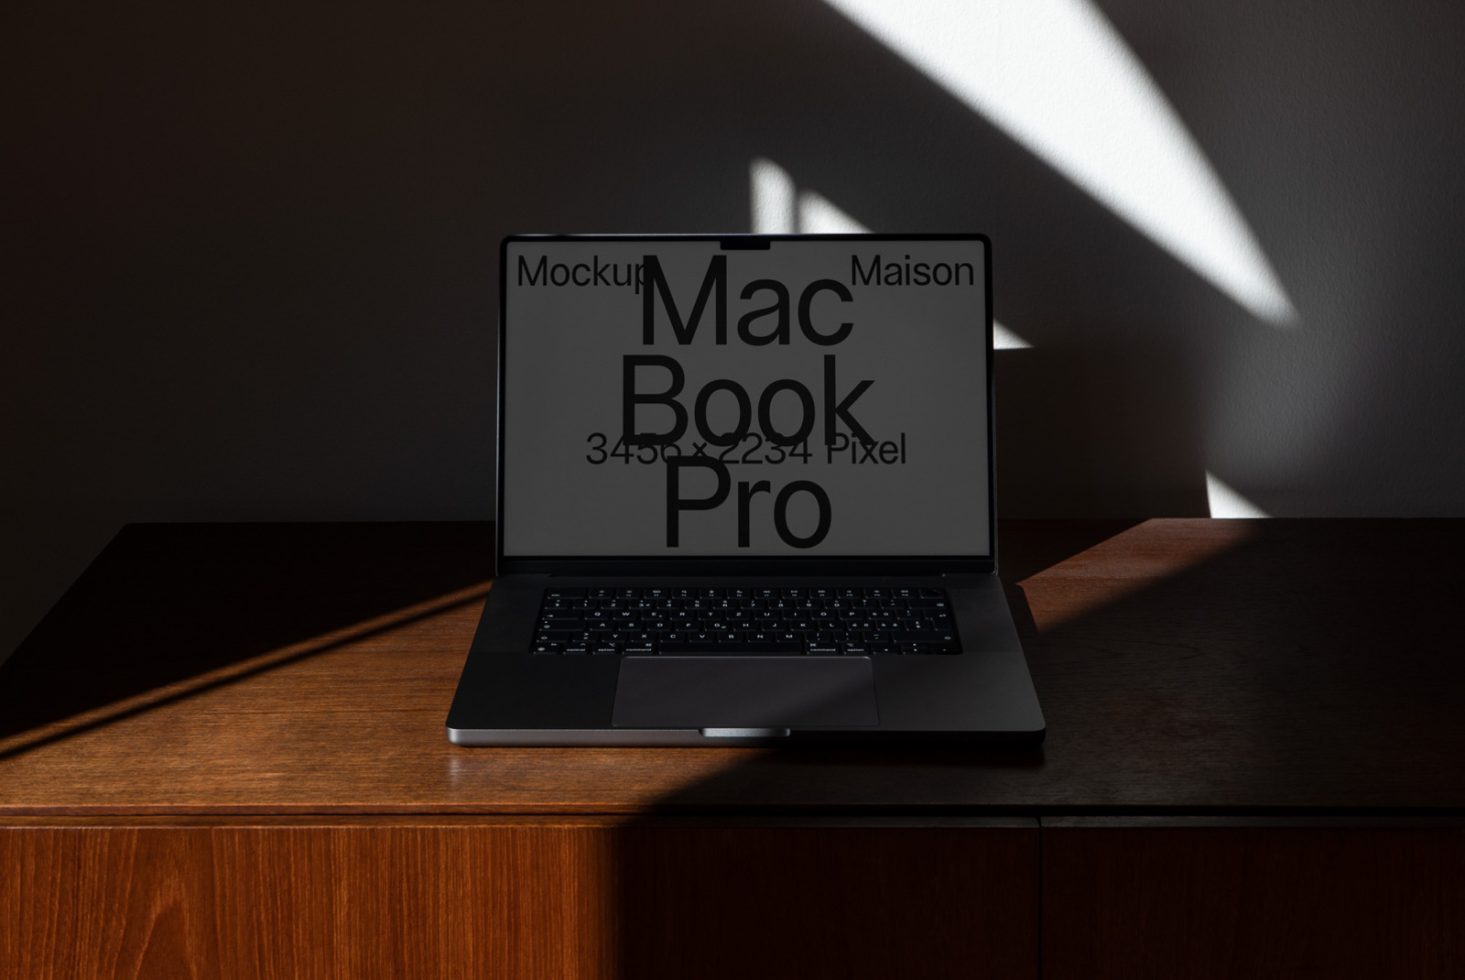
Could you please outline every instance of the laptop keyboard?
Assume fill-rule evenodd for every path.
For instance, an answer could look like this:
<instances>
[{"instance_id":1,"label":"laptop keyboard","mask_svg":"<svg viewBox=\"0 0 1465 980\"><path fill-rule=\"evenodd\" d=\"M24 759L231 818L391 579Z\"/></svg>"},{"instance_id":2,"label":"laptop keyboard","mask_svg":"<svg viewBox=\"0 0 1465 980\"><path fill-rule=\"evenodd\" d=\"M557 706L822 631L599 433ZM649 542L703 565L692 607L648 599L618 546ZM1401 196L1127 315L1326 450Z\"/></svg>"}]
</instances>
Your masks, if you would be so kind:
<instances>
[{"instance_id":1,"label":"laptop keyboard","mask_svg":"<svg viewBox=\"0 0 1465 980\"><path fill-rule=\"evenodd\" d=\"M532 652L545 655L871 655L956 654L960 649L945 590L929 588L844 587L778 588L552 588L545 590Z\"/></svg>"}]
</instances>

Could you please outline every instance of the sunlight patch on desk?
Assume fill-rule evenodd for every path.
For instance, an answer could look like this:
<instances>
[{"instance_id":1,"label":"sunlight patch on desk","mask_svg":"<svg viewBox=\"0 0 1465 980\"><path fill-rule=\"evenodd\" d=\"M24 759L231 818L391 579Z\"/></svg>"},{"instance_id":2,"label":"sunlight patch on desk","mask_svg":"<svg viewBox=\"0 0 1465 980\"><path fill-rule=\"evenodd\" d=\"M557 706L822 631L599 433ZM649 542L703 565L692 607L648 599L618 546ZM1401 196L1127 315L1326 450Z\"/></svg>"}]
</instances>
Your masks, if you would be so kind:
<instances>
[{"instance_id":1,"label":"sunlight patch on desk","mask_svg":"<svg viewBox=\"0 0 1465 980\"><path fill-rule=\"evenodd\" d=\"M1118 33L1091 0L989 0L976 4L935 0L825 0L838 11L1262 321L1278 327L1295 324L1297 314L1257 240L1208 161L1166 98Z\"/></svg>"},{"instance_id":2,"label":"sunlight patch on desk","mask_svg":"<svg viewBox=\"0 0 1465 980\"><path fill-rule=\"evenodd\" d=\"M1214 523L1202 518L1190 520L1185 549L1152 550L1144 546L1147 539L1142 529L1152 521L1143 522L1019 581L1034 626L1040 634L1052 631L1095 614L1212 561L1249 542L1256 535L1255 526L1242 523ZM1095 575L1095 567L1105 570L1103 575Z\"/></svg>"},{"instance_id":3,"label":"sunlight patch on desk","mask_svg":"<svg viewBox=\"0 0 1465 980\"><path fill-rule=\"evenodd\" d=\"M1266 518L1271 516L1220 479L1210 471L1205 471L1207 496L1210 516L1214 518L1239 518L1243 519Z\"/></svg>"},{"instance_id":4,"label":"sunlight patch on desk","mask_svg":"<svg viewBox=\"0 0 1465 980\"><path fill-rule=\"evenodd\" d=\"M817 192L799 189L789 173L772 161L765 158L757 158L751 162L750 171L752 223L754 232L762 234L811 233L841 234L870 232L869 228L856 220ZM1004 325L993 321L993 349L1026 349L1032 346Z\"/></svg>"}]
</instances>

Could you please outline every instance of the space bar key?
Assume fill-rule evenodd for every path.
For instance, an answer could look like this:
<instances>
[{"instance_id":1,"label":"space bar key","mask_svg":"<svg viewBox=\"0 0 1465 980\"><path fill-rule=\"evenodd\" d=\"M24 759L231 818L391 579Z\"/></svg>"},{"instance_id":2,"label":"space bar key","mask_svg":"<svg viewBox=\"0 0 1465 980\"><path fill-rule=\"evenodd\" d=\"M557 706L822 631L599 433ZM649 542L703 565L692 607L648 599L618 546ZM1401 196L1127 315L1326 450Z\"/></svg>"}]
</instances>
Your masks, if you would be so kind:
<instances>
[{"instance_id":1,"label":"space bar key","mask_svg":"<svg viewBox=\"0 0 1465 980\"><path fill-rule=\"evenodd\" d=\"M698 655L732 656L745 655L802 655L804 650L802 645L793 645L745 643L741 644L699 644L659 645L656 651L661 655L679 656Z\"/></svg>"}]
</instances>

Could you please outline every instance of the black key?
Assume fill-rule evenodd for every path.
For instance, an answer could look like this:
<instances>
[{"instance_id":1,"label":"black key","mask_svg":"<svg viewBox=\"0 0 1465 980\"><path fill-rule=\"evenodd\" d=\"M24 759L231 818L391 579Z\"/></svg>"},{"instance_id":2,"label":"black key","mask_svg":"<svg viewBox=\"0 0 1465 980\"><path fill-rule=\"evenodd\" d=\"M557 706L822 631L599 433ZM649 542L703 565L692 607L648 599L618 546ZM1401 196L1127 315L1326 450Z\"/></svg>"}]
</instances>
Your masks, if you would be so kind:
<instances>
[{"instance_id":1,"label":"black key","mask_svg":"<svg viewBox=\"0 0 1465 980\"><path fill-rule=\"evenodd\" d=\"M842 588L837 590L838 597L845 599L858 599L862 597L863 591L858 588Z\"/></svg>"},{"instance_id":2,"label":"black key","mask_svg":"<svg viewBox=\"0 0 1465 980\"><path fill-rule=\"evenodd\" d=\"M803 647L784 647L772 644L755 646L744 643L734 647L715 644L691 644L674 647L662 647L658 650L661 655L680 656L695 655L726 656L754 655L801 656L805 653Z\"/></svg>"},{"instance_id":3,"label":"black key","mask_svg":"<svg viewBox=\"0 0 1465 980\"><path fill-rule=\"evenodd\" d=\"M652 655L656 652L653 646L649 644L637 645L626 645L623 649L624 654L628 656L635 655Z\"/></svg>"},{"instance_id":4,"label":"black key","mask_svg":"<svg viewBox=\"0 0 1465 980\"><path fill-rule=\"evenodd\" d=\"M563 649L562 653L566 655L587 655L590 651L590 647L586 644L578 643L566 644Z\"/></svg>"},{"instance_id":5,"label":"black key","mask_svg":"<svg viewBox=\"0 0 1465 980\"><path fill-rule=\"evenodd\" d=\"M537 641L547 643L568 643L576 641L580 636L579 631L568 629L552 629L542 631L538 634Z\"/></svg>"},{"instance_id":6,"label":"black key","mask_svg":"<svg viewBox=\"0 0 1465 980\"><path fill-rule=\"evenodd\" d=\"M659 653L663 655L679 655L705 653L725 653L726 651L710 640L701 641L689 637L688 641L677 644L661 644L658 648Z\"/></svg>"},{"instance_id":7,"label":"black key","mask_svg":"<svg viewBox=\"0 0 1465 980\"><path fill-rule=\"evenodd\" d=\"M894 633L892 638L895 643L950 643L955 641L955 634L945 631L904 631Z\"/></svg>"},{"instance_id":8,"label":"black key","mask_svg":"<svg viewBox=\"0 0 1465 980\"><path fill-rule=\"evenodd\" d=\"M660 634L657 641L660 646L668 646L683 645L688 642L688 633L680 631L673 631Z\"/></svg>"},{"instance_id":9,"label":"black key","mask_svg":"<svg viewBox=\"0 0 1465 980\"><path fill-rule=\"evenodd\" d=\"M588 591L588 597L596 599L610 599L615 597L615 590L608 588L596 588Z\"/></svg>"},{"instance_id":10,"label":"black key","mask_svg":"<svg viewBox=\"0 0 1465 980\"><path fill-rule=\"evenodd\" d=\"M864 642L853 642L842 645L842 652L847 655L867 655L869 652L868 648Z\"/></svg>"},{"instance_id":11,"label":"black key","mask_svg":"<svg viewBox=\"0 0 1465 980\"><path fill-rule=\"evenodd\" d=\"M886 655L899 653L897 646L890 642L876 642L872 641L867 643L867 647L872 655Z\"/></svg>"},{"instance_id":12,"label":"black key","mask_svg":"<svg viewBox=\"0 0 1465 980\"><path fill-rule=\"evenodd\" d=\"M545 590L544 595L547 598L561 598L584 597L587 591L582 588L553 588Z\"/></svg>"},{"instance_id":13,"label":"black key","mask_svg":"<svg viewBox=\"0 0 1465 980\"><path fill-rule=\"evenodd\" d=\"M531 648L534 654L559 654L564 650L564 645L560 643L538 643Z\"/></svg>"},{"instance_id":14,"label":"black key","mask_svg":"<svg viewBox=\"0 0 1465 980\"><path fill-rule=\"evenodd\" d=\"M662 656L697 656L701 655L716 656L728 656L732 651L715 644L706 643L702 644L692 643L671 647L661 646L657 652Z\"/></svg>"},{"instance_id":15,"label":"black key","mask_svg":"<svg viewBox=\"0 0 1465 980\"><path fill-rule=\"evenodd\" d=\"M620 646L613 642L602 641L590 647L592 655L611 655L620 653Z\"/></svg>"},{"instance_id":16,"label":"black key","mask_svg":"<svg viewBox=\"0 0 1465 980\"><path fill-rule=\"evenodd\" d=\"M634 588L621 588L615 590L616 597L624 599L633 599L640 598L642 590Z\"/></svg>"},{"instance_id":17,"label":"black key","mask_svg":"<svg viewBox=\"0 0 1465 980\"><path fill-rule=\"evenodd\" d=\"M697 591L699 596L704 599L719 599L724 598L725 590L718 588L704 588Z\"/></svg>"},{"instance_id":18,"label":"black key","mask_svg":"<svg viewBox=\"0 0 1465 980\"><path fill-rule=\"evenodd\" d=\"M916 598L909 600L909 604L913 607L946 609L947 603L945 599L941 597L920 596Z\"/></svg>"},{"instance_id":19,"label":"black key","mask_svg":"<svg viewBox=\"0 0 1465 980\"><path fill-rule=\"evenodd\" d=\"M819 646L811 644L806 652L810 655L839 655L840 651L838 647L833 645L823 646Z\"/></svg>"}]
</instances>

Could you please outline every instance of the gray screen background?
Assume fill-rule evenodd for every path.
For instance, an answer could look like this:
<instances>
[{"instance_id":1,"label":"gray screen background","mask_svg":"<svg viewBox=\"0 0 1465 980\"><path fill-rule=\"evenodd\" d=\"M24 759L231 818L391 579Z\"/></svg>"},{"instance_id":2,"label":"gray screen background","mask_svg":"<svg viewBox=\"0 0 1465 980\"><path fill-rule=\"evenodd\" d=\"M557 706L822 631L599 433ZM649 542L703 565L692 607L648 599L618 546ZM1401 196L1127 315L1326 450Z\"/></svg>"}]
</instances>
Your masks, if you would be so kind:
<instances>
[{"instance_id":1,"label":"gray screen background","mask_svg":"<svg viewBox=\"0 0 1465 980\"><path fill-rule=\"evenodd\" d=\"M508 246L504 291L503 550L509 556L984 556L989 554L985 259L983 242L846 241L774 241L768 250L721 250L718 242L514 242ZM816 423L808 441L809 461L766 462L778 451L749 437L727 458L766 460L729 465L729 496L717 510L682 512L679 548L666 547L666 465L612 457L593 465L591 433L603 433L609 451L621 433L623 354L667 354L682 363L687 383L678 398L688 411L688 432L677 442L686 456L701 439L692 420L695 395L710 380L728 378L744 385L756 415L759 395L772 380L789 377L805 384L814 396ZM713 255L727 256L728 344L715 345L712 297L690 345L678 345L658 301L654 347L642 344L643 297L632 286L519 284L520 257L530 263L638 263L656 253L680 313L688 318ZM907 437L905 464L852 464L847 451L826 462L824 442L824 361L826 353L837 357L836 402L864 378L874 381L849 410L877 441ZM774 531L773 508L777 490L792 480L811 480L827 491L833 516L827 537L814 548L791 548ZM851 282L855 254L866 268L875 258L973 265L975 285L858 285ZM756 278L775 278L790 289L790 344L753 347L737 339L738 316L771 303L767 290L742 301L742 286ZM824 291L813 302L811 320L826 335L847 319L854 329L834 347L811 344L798 326L798 297L807 283L827 277L850 288L852 303ZM738 482L767 479L774 493L754 496L749 515L750 547L738 548ZM790 497L787 520L794 535L808 535L816 525L817 511L808 493ZM709 422L719 433L733 428L737 403L723 391L709 402ZM797 429L798 399L785 391L774 400L774 424L785 431ZM683 469L682 492L687 497L710 495L716 477L699 469ZM657 406L637 409L640 426L663 432L672 412ZM664 391L666 371L644 370L645 391ZM767 334L772 318L756 320L753 331Z\"/></svg>"}]
</instances>

